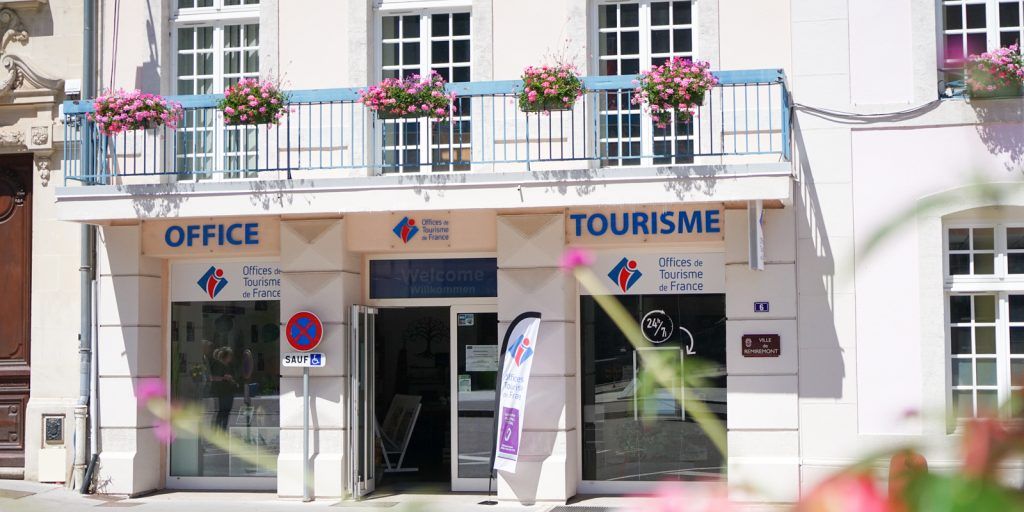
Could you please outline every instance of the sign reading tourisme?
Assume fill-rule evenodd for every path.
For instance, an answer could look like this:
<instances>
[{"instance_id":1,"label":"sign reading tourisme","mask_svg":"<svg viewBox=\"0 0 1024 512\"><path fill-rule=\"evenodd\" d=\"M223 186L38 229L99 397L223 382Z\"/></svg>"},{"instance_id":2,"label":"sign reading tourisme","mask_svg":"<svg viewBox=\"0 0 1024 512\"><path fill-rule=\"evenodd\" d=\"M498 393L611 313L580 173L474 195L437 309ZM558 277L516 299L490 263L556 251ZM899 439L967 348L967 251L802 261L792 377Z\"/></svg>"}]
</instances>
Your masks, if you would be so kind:
<instances>
[{"instance_id":1,"label":"sign reading tourisme","mask_svg":"<svg viewBox=\"0 0 1024 512\"><path fill-rule=\"evenodd\" d=\"M280 224L277 219L245 217L247 218L200 218L165 220L145 220L142 225L142 254L149 257L226 256L249 256L278 255L280 246Z\"/></svg>"},{"instance_id":2,"label":"sign reading tourisme","mask_svg":"<svg viewBox=\"0 0 1024 512\"><path fill-rule=\"evenodd\" d=\"M499 391L500 397L497 412L498 424L493 469L515 473L521 445L521 439L526 409L526 399L533 360L536 352L541 315L537 312L522 313L512 321L506 333L503 344L505 350Z\"/></svg>"},{"instance_id":3,"label":"sign reading tourisme","mask_svg":"<svg viewBox=\"0 0 1024 512\"><path fill-rule=\"evenodd\" d=\"M566 215L566 239L571 244L596 245L604 244L710 242L722 241L724 236L724 209L722 204L703 204L683 208L667 206L610 207L584 210L569 210Z\"/></svg>"},{"instance_id":4,"label":"sign reading tourisme","mask_svg":"<svg viewBox=\"0 0 1024 512\"><path fill-rule=\"evenodd\" d=\"M172 302L212 302L254 300L279 300L281 295L281 272L277 262L224 262L215 260L199 262L177 262L171 266L170 293Z\"/></svg>"},{"instance_id":5,"label":"sign reading tourisme","mask_svg":"<svg viewBox=\"0 0 1024 512\"><path fill-rule=\"evenodd\" d=\"M621 251L595 251L595 263L590 268L601 277L610 295L696 294L725 293L725 260L724 253L718 252L636 252L623 250ZM585 288L580 293L590 294Z\"/></svg>"}]
</instances>

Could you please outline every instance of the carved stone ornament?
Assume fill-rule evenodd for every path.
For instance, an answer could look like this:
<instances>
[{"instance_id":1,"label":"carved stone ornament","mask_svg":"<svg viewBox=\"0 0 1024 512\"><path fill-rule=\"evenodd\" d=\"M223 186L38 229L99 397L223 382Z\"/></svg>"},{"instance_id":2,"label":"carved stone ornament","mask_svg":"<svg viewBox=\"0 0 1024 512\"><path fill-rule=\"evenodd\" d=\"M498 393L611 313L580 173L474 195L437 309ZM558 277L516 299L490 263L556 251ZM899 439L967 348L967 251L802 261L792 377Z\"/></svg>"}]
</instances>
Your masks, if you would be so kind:
<instances>
[{"instance_id":1,"label":"carved stone ornament","mask_svg":"<svg viewBox=\"0 0 1024 512\"><path fill-rule=\"evenodd\" d=\"M44 146L48 144L49 140L49 129L45 126L35 126L31 128L31 142L32 146Z\"/></svg>"},{"instance_id":2,"label":"carved stone ornament","mask_svg":"<svg viewBox=\"0 0 1024 512\"><path fill-rule=\"evenodd\" d=\"M23 130L11 128L4 129L0 129L0 146L25 146L25 136Z\"/></svg>"},{"instance_id":3,"label":"carved stone ornament","mask_svg":"<svg viewBox=\"0 0 1024 512\"><path fill-rule=\"evenodd\" d=\"M51 166L50 158L46 156L37 155L34 160L35 165L40 178L41 186L46 187L50 181L51 173L50 164Z\"/></svg>"},{"instance_id":4,"label":"carved stone ornament","mask_svg":"<svg viewBox=\"0 0 1024 512\"><path fill-rule=\"evenodd\" d=\"M53 78L33 70L21 56L8 52L9 45L13 42L17 42L23 45L27 44L29 35L25 25L17 13L11 9L5 7L0 9L0 100L11 94L16 89L23 88L27 83L37 89L49 91L55 94L63 90L64 80Z\"/></svg>"}]
</instances>

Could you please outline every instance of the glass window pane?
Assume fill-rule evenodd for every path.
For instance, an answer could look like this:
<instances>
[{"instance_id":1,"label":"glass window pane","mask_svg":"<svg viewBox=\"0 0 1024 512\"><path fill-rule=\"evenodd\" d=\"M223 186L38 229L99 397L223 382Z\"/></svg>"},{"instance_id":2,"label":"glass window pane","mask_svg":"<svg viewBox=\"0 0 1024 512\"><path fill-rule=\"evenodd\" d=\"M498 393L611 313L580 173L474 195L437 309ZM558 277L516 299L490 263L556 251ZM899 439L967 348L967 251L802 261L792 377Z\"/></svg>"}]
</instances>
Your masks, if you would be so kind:
<instances>
[{"instance_id":1,"label":"glass window pane","mask_svg":"<svg viewBox=\"0 0 1024 512\"><path fill-rule=\"evenodd\" d=\"M599 36L599 47L600 55L604 56L607 55L613 55L618 53L617 38L617 33L606 33Z\"/></svg>"},{"instance_id":2,"label":"glass window pane","mask_svg":"<svg viewBox=\"0 0 1024 512\"><path fill-rule=\"evenodd\" d=\"M420 45L418 42L402 43L402 61L403 65L415 65L420 63Z\"/></svg>"},{"instance_id":3,"label":"glass window pane","mask_svg":"<svg viewBox=\"0 0 1024 512\"><path fill-rule=\"evenodd\" d=\"M454 67L453 72L453 82L468 82L471 80L469 67ZM460 111L466 112L466 110L460 109Z\"/></svg>"},{"instance_id":4,"label":"glass window pane","mask_svg":"<svg viewBox=\"0 0 1024 512\"><path fill-rule=\"evenodd\" d=\"M977 323L988 323L995 322L996 298L994 295L977 295L973 297L974 299L974 321Z\"/></svg>"},{"instance_id":5,"label":"glass window pane","mask_svg":"<svg viewBox=\"0 0 1024 512\"><path fill-rule=\"evenodd\" d=\"M1019 358L1015 358L1010 361L1011 368L1010 372L1011 376L1011 385L1018 386L1024 385L1024 359Z\"/></svg>"},{"instance_id":6,"label":"glass window pane","mask_svg":"<svg viewBox=\"0 0 1024 512\"><path fill-rule=\"evenodd\" d=\"M239 47L241 42L241 27L237 25L224 26L224 44L226 47L233 48Z\"/></svg>"},{"instance_id":7,"label":"glass window pane","mask_svg":"<svg viewBox=\"0 0 1024 512\"><path fill-rule=\"evenodd\" d=\"M1010 327L1010 354L1024 354L1024 327Z\"/></svg>"},{"instance_id":8,"label":"glass window pane","mask_svg":"<svg viewBox=\"0 0 1024 512\"><path fill-rule=\"evenodd\" d=\"M432 58L431 62L436 64L439 63L449 63L449 49L450 41L435 41L430 44L432 48L431 53Z\"/></svg>"},{"instance_id":9,"label":"glass window pane","mask_svg":"<svg viewBox=\"0 0 1024 512\"><path fill-rule=\"evenodd\" d=\"M1020 26L1020 16L1019 12L1020 8L1020 3L1016 1L1011 2L1004 2L1000 3L999 8L1000 27L1015 27Z\"/></svg>"},{"instance_id":10,"label":"glass window pane","mask_svg":"<svg viewBox=\"0 0 1024 512\"><path fill-rule=\"evenodd\" d=\"M973 397L973 392L970 390L954 390L952 395L953 401L953 408L957 418L970 418L974 416Z\"/></svg>"},{"instance_id":11,"label":"glass window pane","mask_svg":"<svg viewBox=\"0 0 1024 512\"><path fill-rule=\"evenodd\" d=\"M1024 228L1018 227L1009 227L1007 230L1007 249L1024 249Z\"/></svg>"},{"instance_id":12,"label":"glass window pane","mask_svg":"<svg viewBox=\"0 0 1024 512\"><path fill-rule=\"evenodd\" d=\"M401 33L404 38L420 38L420 16L404 16L402 19L402 29Z\"/></svg>"},{"instance_id":13,"label":"glass window pane","mask_svg":"<svg viewBox=\"0 0 1024 512\"><path fill-rule=\"evenodd\" d=\"M470 40L459 40L453 42L453 58L452 62L470 62Z\"/></svg>"},{"instance_id":14,"label":"glass window pane","mask_svg":"<svg viewBox=\"0 0 1024 512\"><path fill-rule=\"evenodd\" d=\"M985 28L986 24L986 8L985 4L970 4L966 6L966 28Z\"/></svg>"},{"instance_id":15,"label":"glass window pane","mask_svg":"<svg viewBox=\"0 0 1024 512\"><path fill-rule=\"evenodd\" d=\"M992 415L996 414L999 408L999 404L996 390L978 390L977 397L978 402L977 405L979 414Z\"/></svg>"},{"instance_id":16,"label":"glass window pane","mask_svg":"<svg viewBox=\"0 0 1024 512\"><path fill-rule=\"evenodd\" d=\"M634 55L639 53L639 32L623 32L621 35L621 53L625 55Z\"/></svg>"},{"instance_id":17,"label":"glass window pane","mask_svg":"<svg viewBox=\"0 0 1024 512\"><path fill-rule=\"evenodd\" d=\"M1009 295L1009 321L1014 322L1024 322L1024 295Z\"/></svg>"},{"instance_id":18,"label":"glass window pane","mask_svg":"<svg viewBox=\"0 0 1024 512\"><path fill-rule=\"evenodd\" d=\"M950 323L966 323L971 321L971 297L964 295L957 295L949 297L950 309Z\"/></svg>"},{"instance_id":19,"label":"glass window pane","mask_svg":"<svg viewBox=\"0 0 1024 512\"><path fill-rule=\"evenodd\" d=\"M973 382L972 359L952 359L952 381L955 386L972 386Z\"/></svg>"},{"instance_id":20,"label":"glass window pane","mask_svg":"<svg viewBox=\"0 0 1024 512\"><path fill-rule=\"evenodd\" d=\"M639 73L640 65L638 59L622 59L621 73L628 75L635 74Z\"/></svg>"},{"instance_id":21,"label":"glass window pane","mask_svg":"<svg viewBox=\"0 0 1024 512\"><path fill-rule=\"evenodd\" d=\"M240 72L240 68L239 55L237 52L226 52L224 55L224 72L231 74L236 74Z\"/></svg>"},{"instance_id":22,"label":"glass window pane","mask_svg":"<svg viewBox=\"0 0 1024 512\"><path fill-rule=\"evenodd\" d=\"M1024 253L1017 253L1015 254L1008 254L1007 256L1008 274L1024 274Z\"/></svg>"},{"instance_id":23,"label":"glass window pane","mask_svg":"<svg viewBox=\"0 0 1024 512\"><path fill-rule=\"evenodd\" d=\"M599 10L599 28L612 28L617 26L617 5L602 5Z\"/></svg>"},{"instance_id":24,"label":"glass window pane","mask_svg":"<svg viewBox=\"0 0 1024 512\"><path fill-rule=\"evenodd\" d=\"M995 359L982 359L976 359L977 386L996 386L997 382L997 367Z\"/></svg>"},{"instance_id":25,"label":"glass window pane","mask_svg":"<svg viewBox=\"0 0 1024 512\"><path fill-rule=\"evenodd\" d=\"M977 55L987 51L987 37L985 33L973 33L965 35L967 46L967 55Z\"/></svg>"},{"instance_id":26,"label":"glass window pane","mask_svg":"<svg viewBox=\"0 0 1024 512\"><path fill-rule=\"evenodd\" d=\"M625 4L621 6L620 12L621 18L621 27L639 27L639 21L638 4Z\"/></svg>"},{"instance_id":27,"label":"glass window pane","mask_svg":"<svg viewBox=\"0 0 1024 512\"><path fill-rule=\"evenodd\" d=\"M197 34L198 48L203 49L213 49L213 27L200 27L195 30L197 30Z\"/></svg>"},{"instance_id":28,"label":"glass window pane","mask_svg":"<svg viewBox=\"0 0 1024 512\"><path fill-rule=\"evenodd\" d=\"M674 51L684 53L692 52L692 29L675 29L673 34L674 40Z\"/></svg>"},{"instance_id":29,"label":"glass window pane","mask_svg":"<svg viewBox=\"0 0 1024 512\"><path fill-rule=\"evenodd\" d=\"M972 346L971 331L971 327L951 327L951 350L953 354L969 354L973 353Z\"/></svg>"},{"instance_id":30,"label":"glass window pane","mask_svg":"<svg viewBox=\"0 0 1024 512\"><path fill-rule=\"evenodd\" d=\"M949 229L948 234L948 242L950 250L969 250L969 236L970 230L965 228L957 228L955 229Z\"/></svg>"},{"instance_id":31,"label":"glass window pane","mask_svg":"<svg viewBox=\"0 0 1024 512\"><path fill-rule=\"evenodd\" d=\"M964 36L957 34L949 34L945 36L945 43L944 48L946 61L951 63L962 62L965 57L963 45L964 45Z\"/></svg>"},{"instance_id":32,"label":"glass window pane","mask_svg":"<svg viewBox=\"0 0 1024 512\"><path fill-rule=\"evenodd\" d=\"M944 16L945 28L948 30L952 30L961 29L963 24L962 19L961 6L957 5L950 5L944 7Z\"/></svg>"},{"instance_id":33,"label":"glass window pane","mask_svg":"<svg viewBox=\"0 0 1024 512\"><path fill-rule=\"evenodd\" d=\"M995 354L996 352L995 327L977 327L975 330L975 353L980 354Z\"/></svg>"},{"instance_id":34,"label":"glass window pane","mask_svg":"<svg viewBox=\"0 0 1024 512\"><path fill-rule=\"evenodd\" d=\"M177 72L179 76L188 76L193 74L194 70L193 55L191 54L186 54L182 55L178 55L178 68Z\"/></svg>"},{"instance_id":35,"label":"glass window pane","mask_svg":"<svg viewBox=\"0 0 1024 512\"><path fill-rule=\"evenodd\" d=\"M994 274L994 254L990 253L985 253L981 254L973 254L974 268L974 275L990 275Z\"/></svg>"},{"instance_id":36,"label":"glass window pane","mask_svg":"<svg viewBox=\"0 0 1024 512\"><path fill-rule=\"evenodd\" d=\"M179 50L189 50L194 48L194 40L193 42L194 32L192 28L180 28L178 31L177 42Z\"/></svg>"},{"instance_id":37,"label":"glass window pane","mask_svg":"<svg viewBox=\"0 0 1024 512\"><path fill-rule=\"evenodd\" d=\"M994 250L994 230L991 228L976 228L972 230L973 232L973 250Z\"/></svg>"},{"instance_id":38,"label":"glass window pane","mask_svg":"<svg viewBox=\"0 0 1024 512\"><path fill-rule=\"evenodd\" d=\"M383 43L382 48L382 64L385 66L394 66L399 64L398 57L398 43Z\"/></svg>"},{"instance_id":39,"label":"glass window pane","mask_svg":"<svg viewBox=\"0 0 1024 512\"><path fill-rule=\"evenodd\" d=\"M968 275L970 272L970 257L966 254L949 254L949 271L950 275Z\"/></svg>"},{"instance_id":40,"label":"glass window pane","mask_svg":"<svg viewBox=\"0 0 1024 512\"><path fill-rule=\"evenodd\" d=\"M180 95L189 95L194 94L193 84L192 80L178 80L177 86L176 93Z\"/></svg>"},{"instance_id":41,"label":"glass window pane","mask_svg":"<svg viewBox=\"0 0 1024 512\"><path fill-rule=\"evenodd\" d=\"M384 16L382 19L382 39L394 39L398 37L399 31L399 18L396 16Z\"/></svg>"},{"instance_id":42,"label":"glass window pane","mask_svg":"<svg viewBox=\"0 0 1024 512\"><path fill-rule=\"evenodd\" d=\"M250 24L245 26L245 45L251 47L258 46L259 42L259 25L255 24Z\"/></svg>"},{"instance_id":43,"label":"glass window pane","mask_svg":"<svg viewBox=\"0 0 1024 512\"><path fill-rule=\"evenodd\" d=\"M651 49L653 53L666 53L670 52L670 34L669 30L653 30L651 33Z\"/></svg>"},{"instance_id":44,"label":"glass window pane","mask_svg":"<svg viewBox=\"0 0 1024 512\"><path fill-rule=\"evenodd\" d=\"M452 31L454 36L466 35L470 35L470 13L457 13L452 15Z\"/></svg>"},{"instance_id":45,"label":"glass window pane","mask_svg":"<svg viewBox=\"0 0 1024 512\"><path fill-rule=\"evenodd\" d=\"M213 55L214 54L210 53L197 54L198 67L197 74L200 75L213 75Z\"/></svg>"},{"instance_id":46,"label":"glass window pane","mask_svg":"<svg viewBox=\"0 0 1024 512\"><path fill-rule=\"evenodd\" d=\"M1021 40L1019 31L1014 30L1012 31L1000 32L999 36L1000 40L1000 47L1007 47L1012 45L1019 44Z\"/></svg>"},{"instance_id":47,"label":"glass window pane","mask_svg":"<svg viewBox=\"0 0 1024 512\"><path fill-rule=\"evenodd\" d=\"M677 1L673 3L673 20L674 24L679 25L688 24L692 23L692 3L689 1Z\"/></svg>"},{"instance_id":48,"label":"glass window pane","mask_svg":"<svg viewBox=\"0 0 1024 512\"><path fill-rule=\"evenodd\" d=\"M651 4L651 24L655 26L669 25L670 15L669 16L670 6L670 2L655 2Z\"/></svg>"},{"instance_id":49,"label":"glass window pane","mask_svg":"<svg viewBox=\"0 0 1024 512\"><path fill-rule=\"evenodd\" d=\"M433 37L448 36L449 34L449 14L435 14L431 16L431 24L432 28L431 32Z\"/></svg>"}]
</instances>

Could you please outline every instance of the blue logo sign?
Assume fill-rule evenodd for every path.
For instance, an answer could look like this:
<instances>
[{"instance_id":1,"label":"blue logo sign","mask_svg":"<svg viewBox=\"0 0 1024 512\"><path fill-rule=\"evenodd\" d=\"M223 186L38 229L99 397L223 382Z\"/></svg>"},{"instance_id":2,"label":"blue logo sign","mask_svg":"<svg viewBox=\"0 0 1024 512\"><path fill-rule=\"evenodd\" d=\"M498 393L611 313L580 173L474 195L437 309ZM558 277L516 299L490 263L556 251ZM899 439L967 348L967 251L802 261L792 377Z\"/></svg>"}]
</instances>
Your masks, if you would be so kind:
<instances>
[{"instance_id":1,"label":"blue logo sign","mask_svg":"<svg viewBox=\"0 0 1024 512\"><path fill-rule=\"evenodd\" d=\"M608 276L620 289L624 293L628 291L642 276L642 272L638 269L637 262L624 257L615 266L609 273Z\"/></svg>"},{"instance_id":2,"label":"blue logo sign","mask_svg":"<svg viewBox=\"0 0 1024 512\"><path fill-rule=\"evenodd\" d=\"M224 276L224 270L214 266L210 266L204 275L198 280L197 285L208 294L211 299L214 299L224 288L228 284L228 280Z\"/></svg>"},{"instance_id":3,"label":"blue logo sign","mask_svg":"<svg viewBox=\"0 0 1024 512\"><path fill-rule=\"evenodd\" d=\"M310 356L310 366L317 367L323 366L323 358L321 353L311 353Z\"/></svg>"},{"instance_id":4,"label":"blue logo sign","mask_svg":"<svg viewBox=\"0 0 1024 512\"><path fill-rule=\"evenodd\" d=\"M259 223L251 223L217 224L201 224L181 226L169 226L165 233L165 242L169 247L176 248L184 245L188 247L199 246L205 247L213 245L220 246L231 245L235 246L259 244Z\"/></svg>"},{"instance_id":5,"label":"blue logo sign","mask_svg":"<svg viewBox=\"0 0 1024 512\"><path fill-rule=\"evenodd\" d=\"M634 235L663 235L703 233L721 233L721 210L715 209L708 210L676 211L644 211L599 213L575 213L568 216L574 223L574 232L576 237L583 237L584 231L591 236L600 237L609 234L613 236Z\"/></svg>"},{"instance_id":6,"label":"blue logo sign","mask_svg":"<svg viewBox=\"0 0 1024 512\"><path fill-rule=\"evenodd\" d=\"M520 366L528 360L533 355L534 351L531 346L531 341L523 335L520 335L516 341L508 348L507 355L512 358L516 365Z\"/></svg>"},{"instance_id":7,"label":"blue logo sign","mask_svg":"<svg viewBox=\"0 0 1024 512\"><path fill-rule=\"evenodd\" d=\"M413 219L406 216L392 229L393 233L405 243L408 243L419 231L419 227L416 226L416 221Z\"/></svg>"}]
</instances>

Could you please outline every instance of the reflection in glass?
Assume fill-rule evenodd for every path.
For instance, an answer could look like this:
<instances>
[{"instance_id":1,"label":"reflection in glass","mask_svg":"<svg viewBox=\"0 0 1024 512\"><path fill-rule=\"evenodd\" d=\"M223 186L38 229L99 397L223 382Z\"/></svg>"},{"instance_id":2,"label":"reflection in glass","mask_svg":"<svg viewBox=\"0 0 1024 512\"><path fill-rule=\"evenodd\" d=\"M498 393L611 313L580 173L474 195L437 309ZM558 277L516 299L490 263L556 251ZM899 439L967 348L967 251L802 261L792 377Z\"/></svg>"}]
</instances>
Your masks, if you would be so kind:
<instances>
[{"instance_id":1,"label":"reflection in glass","mask_svg":"<svg viewBox=\"0 0 1024 512\"><path fill-rule=\"evenodd\" d=\"M657 353L679 368L679 378L667 387L656 387L646 394L637 389L642 367L640 355L591 296L581 297L582 402L583 410L583 479L633 481L721 479L726 471L726 455L718 451L704 432L672 397L681 394L688 400L700 400L724 425L726 415L725 303L723 294L696 295L620 296L616 297L638 321L649 311L664 310L673 320L678 329L668 341L641 348ZM707 387L682 389L682 378L686 371L700 371ZM687 360L693 356L703 363L688 370ZM693 334L694 342L679 329L681 325Z\"/></svg>"},{"instance_id":2,"label":"reflection in glass","mask_svg":"<svg viewBox=\"0 0 1024 512\"><path fill-rule=\"evenodd\" d=\"M499 358L499 345L496 313L457 313L457 347L458 369L457 373L458 467L458 478L488 478L490 474L490 457L495 441L493 436L495 396Z\"/></svg>"},{"instance_id":3,"label":"reflection in glass","mask_svg":"<svg viewBox=\"0 0 1024 512\"><path fill-rule=\"evenodd\" d=\"M275 301L235 301L231 302L181 302L172 304L171 321L171 400L199 405L203 412L201 421L227 432L233 443L240 447L247 445L258 453L259 464L241 460L199 438L180 431L171 445L170 476L275 476L267 467L275 462L279 449L279 303Z\"/></svg>"}]
</instances>

